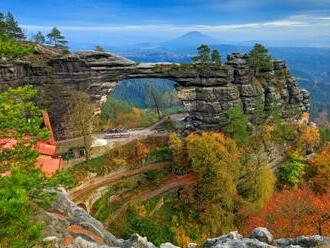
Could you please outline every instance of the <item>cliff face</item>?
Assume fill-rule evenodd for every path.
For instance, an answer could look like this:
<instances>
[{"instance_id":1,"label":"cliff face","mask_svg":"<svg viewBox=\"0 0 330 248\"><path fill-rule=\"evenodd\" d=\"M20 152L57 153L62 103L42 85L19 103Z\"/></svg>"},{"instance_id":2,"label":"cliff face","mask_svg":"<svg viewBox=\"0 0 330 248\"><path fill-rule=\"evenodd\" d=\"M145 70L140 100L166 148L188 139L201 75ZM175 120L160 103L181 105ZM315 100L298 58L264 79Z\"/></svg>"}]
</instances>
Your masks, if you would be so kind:
<instances>
[{"instance_id":1,"label":"cliff face","mask_svg":"<svg viewBox=\"0 0 330 248\"><path fill-rule=\"evenodd\" d=\"M92 102L96 102L100 107L107 94L117 85L120 80L132 78L167 78L176 82L178 95L183 102L187 111L191 114L193 120L199 128L217 128L226 121L224 110L233 107L239 107L243 109L253 124L257 104L261 105L265 112L269 114L269 110L277 103L281 108L282 117L286 117L293 111L297 117L303 112L308 111L310 106L308 92L299 88L296 80L291 75L283 61L274 61L273 70L267 73L267 79L253 77L254 73L248 64L248 56L240 54L229 54L227 63L221 67L213 65L204 66L200 65L182 65L165 63L155 64L139 64L127 59L110 53L98 52L87 52L64 55L43 47L37 47L35 56L22 61L0 62L0 90L21 85L31 84L40 88L42 93L41 102L47 109L57 138L61 139L65 137L63 131L65 127L65 116L68 104L72 99L73 90L81 90L88 93Z\"/></svg>"},{"instance_id":2,"label":"cliff face","mask_svg":"<svg viewBox=\"0 0 330 248\"><path fill-rule=\"evenodd\" d=\"M179 93L181 99L186 103L190 100L189 104L187 104L187 108L197 120L204 124L221 124L226 122L226 118L223 111L232 107L237 107L242 108L252 123L255 122L255 115L258 103L266 114L270 115L270 110L277 104L280 108L283 117L288 117L292 113L297 116L304 112L308 112L310 108L310 103L309 94L306 90L299 88L297 80L290 75L290 72L283 61L273 61L273 70L264 75L267 79L261 77L257 78L253 76L253 69L249 68L247 55L239 54L228 54L228 62L224 67L230 68L227 70L229 80L222 81L215 77L200 79L200 83L196 83L194 86L180 88Z\"/></svg>"}]
</instances>

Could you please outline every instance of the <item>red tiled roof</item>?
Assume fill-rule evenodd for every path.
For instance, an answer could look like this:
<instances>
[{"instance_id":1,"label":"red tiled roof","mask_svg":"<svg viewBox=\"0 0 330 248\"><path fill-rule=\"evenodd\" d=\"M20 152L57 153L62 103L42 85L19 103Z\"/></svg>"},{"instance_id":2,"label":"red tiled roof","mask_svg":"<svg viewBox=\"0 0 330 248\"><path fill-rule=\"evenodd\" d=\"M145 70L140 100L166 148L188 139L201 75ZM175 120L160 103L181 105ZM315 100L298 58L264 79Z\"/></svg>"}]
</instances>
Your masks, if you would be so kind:
<instances>
[{"instance_id":1,"label":"red tiled roof","mask_svg":"<svg viewBox=\"0 0 330 248\"><path fill-rule=\"evenodd\" d=\"M0 148L10 148L14 147L17 143L16 139L10 138L0 138Z\"/></svg>"},{"instance_id":2,"label":"red tiled roof","mask_svg":"<svg viewBox=\"0 0 330 248\"><path fill-rule=\"evenodd\" d=\"M45 176L50 176L54 175L57 171L63 168L63 162L62 158L53 158L49 156L45 156L41 155L42 156L39 156L38 160L35 166L37 167L35 168L41 168L41 170L47 175Z\"/></svg>"},{"instance_id":3,"label":"red tiled roof","mask_svg":"<svg viewBox=\"0 0 330 248\"><path fill-rule=\"evenodd\" d=\"M50 144L40 141L38 141L36 145L36 149L40 154L45 155L49 155L51 156L55 154L56 150L56 145L52 144Z\"/></svg>"}]
</instances>

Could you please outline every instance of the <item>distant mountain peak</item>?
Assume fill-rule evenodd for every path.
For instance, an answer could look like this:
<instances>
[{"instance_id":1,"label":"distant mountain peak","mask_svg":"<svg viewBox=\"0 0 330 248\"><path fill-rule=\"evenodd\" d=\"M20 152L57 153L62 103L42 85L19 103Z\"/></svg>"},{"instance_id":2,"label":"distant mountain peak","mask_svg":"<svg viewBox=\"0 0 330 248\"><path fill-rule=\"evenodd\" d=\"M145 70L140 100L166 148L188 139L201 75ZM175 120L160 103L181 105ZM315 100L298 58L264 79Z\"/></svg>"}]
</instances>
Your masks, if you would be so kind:
<instances>
[{"instance_id":1,"label":"distant mountain peak","mask_svg":"<svg viewBox=\"0 0 330 248\"><path fill-rule=\"evenodd\" d=\"M186 33L180 37L194 36L198 37L197 36L203 37L208 36L206 37L211 37L201 32L197 31L193 31Z\"/></svg>"},{"instance_id":2,"label":"distant mountain peak","mask_svg":"<svg viewBox=\"0 0 330 248\"><path fill-rule=\"evenodd\" d=\"M215 42L219 42L216 39L208 35L198 31L191 31L173 40L189 39L193 39L201 41L209 42L210 41Z\"/></svg>"},{"instance_id":3,"label":"distant mountain peak","mask_svg":"<svg viewBox=\"0 0 330 248\"><path fill-rule=\"evenodd\" d=\"M211 45L220 43L216 39L208 35L198 31L191 31L179 37L165 43L168 46L175 46L173 47L179 46L192 47L196 47L202 44L206 44Z\"/></svg>"}]
</instances>

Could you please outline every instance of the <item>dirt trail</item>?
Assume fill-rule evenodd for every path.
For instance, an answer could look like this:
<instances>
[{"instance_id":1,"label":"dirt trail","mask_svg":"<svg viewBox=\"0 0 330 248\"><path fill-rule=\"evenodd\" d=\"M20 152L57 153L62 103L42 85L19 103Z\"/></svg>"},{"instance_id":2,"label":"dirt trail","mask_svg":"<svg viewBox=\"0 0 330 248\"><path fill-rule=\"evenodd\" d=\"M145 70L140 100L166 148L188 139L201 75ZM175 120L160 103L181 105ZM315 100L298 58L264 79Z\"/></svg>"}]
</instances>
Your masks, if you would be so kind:
<instances>
[{"instance_id":1,"label":"dirt trail","mask_svg":"<svg viewBox=\"0 0 330 248\"><path fill-rule=\"evenodd\" d=\"M156 188L147 190L138 194L132 198L131 198L130 202L144 201L159 195L172 189L177 187L189 185L193 184L197 181L198 177L197 173L190 173L182 176L180 176L174 175L176 176L171 176L164 182L165 183L158 188Z\"/></svg>"},{"instance_id":2,"label":"dirt trail","mask_svg":"<svg viewBox=\"0 0 330 248\"><path fill-rule=\"evenodd\" d=\"M144 201L154 197L178 187L183 186L191 185L197 182L198 178L198 174L193 172L182 176L172 175L167 178L160 187L156 187L139 193L126 201L126 203L119 208L114 214L110 215L108 219L105 220L104 225L107 226L109 225L110 221L112 221L119 217L121 213L127 209L130 203L132 203L140 201Z\"/></svg>"},{"instance_id":3,"label":"dirt trail","mask_svg":"<svg viewBox=\"0 0 330 248\"><path fill-rule=\"evenodd\" d=\"M116 182L128 177L130 177L149 171L149 170L160 169L166 168L170 166L170 162L161 162L163 163L158 163L150 164L140 168L134 169L128 169L128 168L124 170L114 172L105 176L97 177L92 179L73 189L69 192L69 195L70 199L74 201L83 195L87 194L99 188L108 184Z\"/></svg>"}]
</instances>

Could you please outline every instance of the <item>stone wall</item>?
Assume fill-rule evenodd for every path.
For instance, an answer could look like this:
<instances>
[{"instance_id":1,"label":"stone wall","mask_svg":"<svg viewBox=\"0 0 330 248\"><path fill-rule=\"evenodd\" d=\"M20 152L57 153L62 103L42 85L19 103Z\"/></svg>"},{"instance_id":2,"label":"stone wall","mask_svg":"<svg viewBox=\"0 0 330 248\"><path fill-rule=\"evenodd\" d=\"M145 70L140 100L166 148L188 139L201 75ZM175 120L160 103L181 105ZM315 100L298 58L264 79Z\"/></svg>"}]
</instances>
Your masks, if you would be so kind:
<instances>
[{"instance_id":1,"label":"stone wall","mask_svg":"<svg viewBox=\"0 0 330 248\"><path fill-rule=\"evenodd\" d=\"M88 92L91 101L97 103L100 108L105 99L107 94L117 85L120 80L132 78L165 78L175 81L179 99L181 99L196 125L200 128L219 128L226 120L224 111L232 107L241 107L253 124L257 104L261 102L266 114L276 104L280 104L282 116L287 117L293 110L298 117L302 112L309 111L309 93L299 87L296 79L291 76L289 71L283 61L274 61L274 69L267 73L267 79L255 77L253 71L248 64L248 56L236 53L228 55L228 62L220 67L215 65L200 65L194 64L184 65L165 63L147 64L143 63L139 64L125 58L110 53L100 52L85 52L67 55L56 53L46 56L43 48L37 46L35 57L22 61L0 62L0 90L21 85L32 84L41 89L40 104L48 110L57 140L65 138L64 132L66 111L69 103L72 99L72 93L76 90Z\"/></svg>"}]
</instances>

